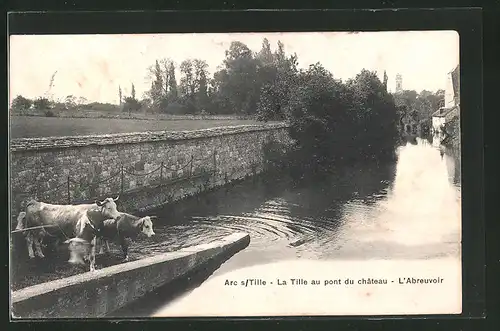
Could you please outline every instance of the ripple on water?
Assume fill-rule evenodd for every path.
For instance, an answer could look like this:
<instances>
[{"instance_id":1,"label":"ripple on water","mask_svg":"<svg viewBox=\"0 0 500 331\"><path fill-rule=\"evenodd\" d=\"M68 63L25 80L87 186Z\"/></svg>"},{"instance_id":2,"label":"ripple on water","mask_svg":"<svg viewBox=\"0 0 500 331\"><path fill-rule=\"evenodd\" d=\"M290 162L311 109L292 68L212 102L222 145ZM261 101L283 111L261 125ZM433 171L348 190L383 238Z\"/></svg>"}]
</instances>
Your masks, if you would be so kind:
<instances>
[{"instance_id":1,"label":"ripple on water","mask_svg":"<svg viewBox=\"0 0 500 331\"><path fill-rule=\"evenodd\" d=\"M234 232L247 232L251 238L250 246L232 259L230 265L241 266L290 258L331 259L346 259L397 258L419 259L444 256L456 256L460 251L460 186L449 180L449 175L457 164L441 157L438 150L432 147L408 145L398 149L398 162L387 169L378 166L363 172L358 169L338 169L337 174L318 183L299 186L281 179L244 182L231 188L209 193L204 206L179 203L171 207L175 212L158 209L154 226L156 235L152 238L138 239L129 249L137 257L175 250L216 240Z\"/></svg>"}]
</instances>

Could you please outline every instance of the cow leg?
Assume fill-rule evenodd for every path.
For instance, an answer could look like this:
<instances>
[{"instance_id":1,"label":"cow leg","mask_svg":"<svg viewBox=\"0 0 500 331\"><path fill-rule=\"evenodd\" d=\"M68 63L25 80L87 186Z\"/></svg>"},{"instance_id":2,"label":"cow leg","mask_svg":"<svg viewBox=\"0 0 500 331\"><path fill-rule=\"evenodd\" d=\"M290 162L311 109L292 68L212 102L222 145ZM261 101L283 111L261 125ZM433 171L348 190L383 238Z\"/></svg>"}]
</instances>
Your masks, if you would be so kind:
<instances>
[{"instance_id":1,"label":"cow leg","mask_svg":"<svg viewBox=\"0 0 500 331\"><path fill-rule=\"evenodd\" d=\"M101 250L105 252L104 253L108 254L110 250L109 246L109 242L108 239L103 238L101 242Z\"/></svg>"},{"instance_id":2,"label":"cow leg","mask_svg":"<svg viewBox=\"0 0 500 331\"><path fill-rule=\"evenodd\" d=\"M34 238L35 242L34 241L35 247L35 252L37 256L41 258L45 258L45 255L43 254L42 247L43 242L47 233L45 230L41 230Z\"/></svg>"},{"instance_id":3,"label":"cow leg","mask_svg":"<svg viewBox=\"0 0 500 331\"><path fill-rule=\"evenodd\" d=\"M57 238L54 243L52 248L54 252L57 252L59 247L61 243L61 240L58 238Z\"/></svg>"},{"instance_id":4,"label":"cow leg","mask_svg":"<svg viewBox=\"0 0 500 331\"><path fill-rule=\"evenodd\" d=\"M26 236L26 240L29 257L31 259L33 259L35 257L33 249L34 240L33 238L33 234L29 232Z\"/></svg>"},{"instance_id":5,"label":"cow leg","mask_svg":"<svg viewBox=\"0 0 500 331\"><path fill-rule=\"evenodd\" d=\"M98 238L94 237L91 242L90 256L89 261L90 259L90 270L91 272L95 271L95 266L96 248L97 239Z\"/></svg>"},{"instance_id":6,"label":"cow leg","mask_svg":"<svg viewBox=\"0 0 500 331\"><path fill-rule=\"evenodd\" d=\"M40 258L45 258L45 256L43 253L42 248L42 244L45 238L46 233L44 229L34 236L35 254Z\"/></svg>"},{"instance_id":7,"label":"cow leg","mask_svg":"<svg viewBox=\"0 0 500 331\"><path fill-rule=\"evenodd\" d=\"M100 237L98 241L99 243L100 248L99 250L99 254L104 254L104 243L105 239L101 238Z\"/></svg>"},{"instance_id":8,"label":"cow leg","mask_svg":"<svg viewBox=\"0 0 500 331\"><path fill-rule=\"evenodd\" d=\"M123 262L125 262L129 260L128 253L128 244L125 238L120 238L119 241L120 241L120 245L122 249L124 256Z\"/></svg>"},{"instance_id":9,"label":"cow leg","mask_svg":"<svg viewBox=\"0 0 500 331\"><path fill-rule=\"evenodd\" d=\"M35 237L34 242L35 248L35 252L37 256L41 258L45 258L45 257L42 251L41 244L41 238L39 237Z\"/></svg>"}]
</instances>

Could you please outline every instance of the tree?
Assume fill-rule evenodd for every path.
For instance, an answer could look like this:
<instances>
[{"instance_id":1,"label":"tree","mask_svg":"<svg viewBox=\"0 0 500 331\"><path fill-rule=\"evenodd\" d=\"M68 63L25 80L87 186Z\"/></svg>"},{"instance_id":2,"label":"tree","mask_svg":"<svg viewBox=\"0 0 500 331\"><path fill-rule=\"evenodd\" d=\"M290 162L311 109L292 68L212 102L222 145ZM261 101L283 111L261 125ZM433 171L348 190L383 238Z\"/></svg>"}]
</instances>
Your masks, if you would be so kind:
<instances>
[{"instance_id":1,"label":"tree","mask_svg":"<svg viewBox=\"0 0 500 331\"><path fill-rule=\"evenodd\" d=\"M131 95L132 99L136 100L136 98L135 87L133 83L132 84L131 91Z\"/></svg>"},{"instance_id":2,"label":"tree","mask_svg":"<svg viewBox=\"0 0 500 331\"><path fill-rule=\"evenodd\" d=\"M88 102L87 98L83 97L79 97L77 103L79 106L83 106L87 104L88 104Z\"/></svg>"},{"instance_id":3,"label":"tree","mask_svg":"<svg viewBox=\"0 0 500 331\"><path fill-rule=\"evenodd\" d=\"M208 65L204 60L194 59L193 64L195 76L195 80L194 85L195 83L196 94L195 98L196 108L200 111L207 108L209 100L208 99L208 83L207 79L208 73Z\"/></svg>"},{"instance_id":4,"label":"tree","mask_svg":"<svg viewBox=\"0 0 500 331\"><path fill-rule=\"evenodd\" d=\"M152 102L152 107L157 111L162 110L165 96L164 89L164 74L161 68L160 63L157 59L154 66L148 68L148 75L151 80L151 87L148 93L148 98L150 98Z\"/></svg>"},{"instance_id":5,"label":"tree","mask_svg":"<svg viewBox=\"0 0 500 331\"><path fill-rule=\"evenodd\" d=\"M257 54L256 59L260 62L259 64L264 67L268 66L272 66L274 65L274 61L273 54L271 50L271 45L267 39L268 38L264 38L262 41L262 46L261 50Z\"/></svg>"},{"instance_id":6,"label":"tree","mask_svg":"<svg viewBox=\"0 0 500 331\"><path fill-rule=\"evenodd\" d=\"M384 86L386 91L387 91L387 87L388 77L386 72L384 69L384 73L383 84Z\"/></svg>"},{"instance_id":7,"label":"tree","mask_svg":"<svg viewBox=\"0 0 500 331\"><path fill-rule=\"evenodd\" d=\"M122 99L123 101L122 97L122 93L121 86L119 86L119 104L121 107L122 103Z\"/></svg>"},{"instance_id":8,"label":"tree","mask_svg":"<svg viewBox=\"0 0 500 331\"><path fill-rule=\"evenodd\" d=\"M194 113L196 109L195 100L195 94L196 86L194 70L193 61L189 59L182 61L180 66L181 76L179 89L181 101L186 108L187 113Z\"/></svg>"},{"instance_id":9,"label":"tree","mask_svg":"<svg viewBox=\"0 0 500 331\"><path fill-rule=\"evenodd\" d=\"M226 70L222 68L218 68L213 77L210 81L208 89L208 94L211 101L210 106L210 113L221 114L228 114L235 113L230 102L230 98L229 94L225 89L225 85L228 80L227 74Z\"/></svg>"},{"instance_id":10,"label":"tree","mask_svg":"<svg viewBox=\"0 0 500 331\"><path fill-rule=\"evenodd\" d=\"M12 100L11 108L14 110L26 110L30 109L33 103L33 101L24 97L20 95L19 95Z\"/></svg>"},{"instance_id":11,"label":"tree","mask_svg":"<svg viewBox=\"0 0 500 331\"><path fill-rule=\"evenodd\" d=\"M230 108L232 113L251 114L255 112L258 99L258 94L261 87L255 82L258 82L257 65L257 61L254 57L252 51L244 43L237 41L233 41L225 54L223 65L214 76L217 81L218 86L217 91L219 100L224 102L226 107Z\"/></svg>"},{"instance_id":12,"label":"tree","mask_svg":"<svg viewBox=\"0 0 500 331\"><path fill-rule=\"evenodd\" d=\"M307 71L303 71L298 74L296 87L290 92L290 101L287 105L285 113L290 124L290 136L297 141L295 153L298 163L312 171L328 171L336 161L351 162L366 159L373 159L379 161L394 157L394 152L398 137L397 125L398 121L397 110L392 98L387 92L383 84L374 72L363 70L353 79L349 80L344 84L340 80L336 80L331 73L318 63L310 66Z\"/></svg>"},{"instance_id":13,"label":"tree","mask_svg":"<svg viewBox=\"0 0 500 331\"><path fill-rule=\"evenodd\" d=\"M177 101L178 97L178 91L176 78L175 71L175 66L173 61L172 60L169 64L168 69L168 89L169 87L168 96L168 101L173 102Z\"/></svg>"},{"instance_id":14,"label":"tree","mask_svg":"<svg viewBox=\"0 0 500 331\"><path fill-rule=\"evenodd\" d=\"M257 104L257 118L261 120L280 120L284 118L284 109L289 101L289 95L291 90L295 88L298 72L297 65L298 67L297 55L295 54L289 57L285 55L283 43L279 42L278 49L275 54L271 54L272 63L267 65L260 63L259 70L259 75L263 77L262 86L260 90L259 100ZM266 42L264 40L263 48L259 54L265 59L268 55Z\"/></svg>"},{"instance_id":15,"label":"tree","mask_svg":"<svg viewBox=\"0 0 500 331\"><path fill-rule=\"evenodd\" d=\"M195 89L195 83L193 69L193 61L189 59L182 61L180 68L181 75L180 84L180 88L181 98L186 99L190 98L194 95Z\"/></svg>"},{"instance_id":16,"label":"tree","mask_svg":"<svg viewBox=\"0 0 500 331\"><path fill-rule=\"evenodd\" d=\"M77 104L77 99L76 97L72 95L68 95L65 99L64 104L66 109L72 109L76 108Z\"/></svg>"},{"instance_id":17,"label":"tree","mask_svg":"<svg viewBox=\"0 0 500 331\"><path fill-rule=\"evenodd\" d=\"M123 107L123 111L128 113L135 112L139 111L142 107L142 106L139 101L135 99L136 98L129 96L131 97L125 97Z\"/></svg>"},{"instance_id":18,"label":"tree","mask_svg":"<svg viewBox=\"0 0 500 331\"><path fill-rule=\"evenodd\" d=\"M42 97L38 97L33 103L34 108L38 110L43 110L50 109L50 101L46 98Z\"/></svg>"}]
</instances>

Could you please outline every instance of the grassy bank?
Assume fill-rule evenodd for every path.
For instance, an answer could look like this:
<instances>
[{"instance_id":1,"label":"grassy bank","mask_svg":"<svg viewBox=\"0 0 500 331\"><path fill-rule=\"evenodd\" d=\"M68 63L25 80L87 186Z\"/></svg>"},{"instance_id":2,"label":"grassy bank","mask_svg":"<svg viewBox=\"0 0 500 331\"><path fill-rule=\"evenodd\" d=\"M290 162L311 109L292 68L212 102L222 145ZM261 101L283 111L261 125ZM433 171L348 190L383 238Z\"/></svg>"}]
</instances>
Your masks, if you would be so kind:
<instances>
[{"instance_id":1,"label":"grassy bank","mask_svg":"<svg viewBox=\"0 0 500 331\"><path fill-rule=\"evenodd\" d=\"M133 132L156 131L179 131L203 129L215 127L225 126L261 124L255 120L247 119L181 119L169 120L147 119L102 118L81 118L59 117L14 116L10 116L10 132L11 138L39 137L56 136L68 136L121 133Z\"/></svg>"},{"instance_id":2,"label":"grassy bank","mask_svg":"<svg viewBox=\"0 0 500 331\"><path fill-rule=\"evenodd\" d=\"M253 117L240 115L186 115L163 114L143 113L145 112L137 113L132 113L116 111L95 110L89 109L60 110L56 109L51 109L49 110L37 110L19 111L11 112L11 116L43 117L81 118L99 118L122 119L151 120L250 120L254 118Z\"/></svg>"}]
</instances>

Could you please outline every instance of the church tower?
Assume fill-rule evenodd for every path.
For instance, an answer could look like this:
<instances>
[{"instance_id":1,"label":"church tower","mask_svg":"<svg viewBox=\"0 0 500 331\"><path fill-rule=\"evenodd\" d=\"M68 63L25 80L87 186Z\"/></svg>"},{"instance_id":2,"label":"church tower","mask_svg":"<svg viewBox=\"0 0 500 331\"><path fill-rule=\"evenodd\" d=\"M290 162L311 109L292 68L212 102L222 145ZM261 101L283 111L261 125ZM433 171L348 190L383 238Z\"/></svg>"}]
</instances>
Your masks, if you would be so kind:
<instances>
[{"instance_id":1,"label":"church tower","mask_svg":"<svg viewBox=\"0 0 500 331\"><path fill-rule=\"evenodd\" d=\"M403 88L402 87L402 75L398 73L396 76L396 93L398 93L402 92Z\"/></svg>"}]
</instances>

